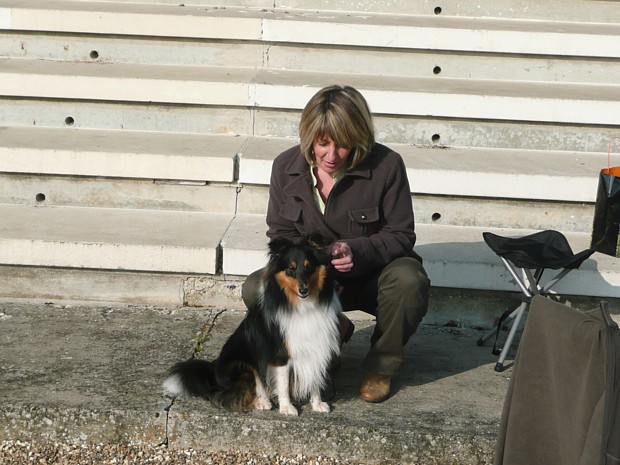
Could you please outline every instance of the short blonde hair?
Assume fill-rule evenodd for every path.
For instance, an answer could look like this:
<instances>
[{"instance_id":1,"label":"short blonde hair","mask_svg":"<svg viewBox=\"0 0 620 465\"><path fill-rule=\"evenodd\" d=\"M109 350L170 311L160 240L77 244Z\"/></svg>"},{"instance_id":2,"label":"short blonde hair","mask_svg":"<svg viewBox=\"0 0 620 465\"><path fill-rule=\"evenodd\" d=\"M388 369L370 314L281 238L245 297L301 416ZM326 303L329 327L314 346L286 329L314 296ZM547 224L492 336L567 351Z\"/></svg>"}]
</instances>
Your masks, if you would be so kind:
<instances>
[{"instance_id":1,"label":"short blonde hair","mask_svg":"<svg viewBox=\"0 0 620 465\"><path fill-rule=\"evenodd\" d=\"M355 168L368 156L375 142L373 121L369 107L364 97L355 88L348 86L333 85L320 90L309 100L302 113L299 128L301 151L309 164L314 164L313 144L322 137L329 136L340 147L352 149L352 155L349 161L349 169Z\"/></svg>"}]
</instances>

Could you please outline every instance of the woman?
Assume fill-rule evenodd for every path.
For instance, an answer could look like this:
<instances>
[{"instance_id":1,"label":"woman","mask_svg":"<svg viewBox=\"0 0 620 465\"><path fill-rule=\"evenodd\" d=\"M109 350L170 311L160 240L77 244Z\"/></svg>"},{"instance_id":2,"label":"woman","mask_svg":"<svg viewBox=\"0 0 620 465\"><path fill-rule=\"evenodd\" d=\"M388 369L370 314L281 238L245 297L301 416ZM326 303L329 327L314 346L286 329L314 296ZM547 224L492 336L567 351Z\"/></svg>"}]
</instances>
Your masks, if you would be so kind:
<instances>
[{"instance_id":1,"label":"woman","mask_svg":"<svg viewBox=\"0 0 620 465\"><path fill-rule=\"evenodd\" d=\"M357 90L348 86L329 86L314 95L303 110L299 127L300 144L280 154L273 163L267 217L267 237L295 239L317 231L331 240L332 263L342 290L340 296L344 310L361 310L376 316L376 325L371 338L370 350L363 363L366 373L360 389L360 397L367 402L381 402L389 397L391 380L403 360L403 348L427 311L430 282L422 265L422 259L412 250L415 242L414 222L411 195L405 167L401 156L387 147L375 142L373 121L367 102ZM247 305L253 301L261 270L248 277L243 287L243 298ZM353 331L353 324L344 315L341 320L343 340L348 339Z\"/></svg>"}]
</instances>

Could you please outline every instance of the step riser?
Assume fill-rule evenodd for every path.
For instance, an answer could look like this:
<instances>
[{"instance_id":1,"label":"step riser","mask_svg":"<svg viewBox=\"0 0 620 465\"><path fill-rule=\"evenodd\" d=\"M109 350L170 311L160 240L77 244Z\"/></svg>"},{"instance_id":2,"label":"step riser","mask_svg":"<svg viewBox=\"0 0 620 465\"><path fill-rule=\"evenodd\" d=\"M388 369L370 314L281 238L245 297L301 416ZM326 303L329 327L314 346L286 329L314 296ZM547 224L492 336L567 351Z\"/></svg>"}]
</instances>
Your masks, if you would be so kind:
<instances>
[{"instance_id":1,"label":"step riser","mask_svg":"<svg viewBox=\"0 0 620 465\"><path fill-rule=\"evenodd\" d=\"M162 40L115 39L89 35L35 36L16 33L0 33L0 56L21 58L74 61L96 63L124 63L205 66L216 64L220 66L277 69L292 69L321 72L333 72L333 63L338 63L338 71L346 73L373 74L380 68L382 75L452 78L555 82L578 82L594 84L616 84L615 76L620 72L620 62L601 59L580 59L556 57L531 57L520 55L507 55L501 56L455 53L440 51L428 52L410 49L400 50L358 48L352 53L351 49L333 46L317 47L280 44L264 44L244 42Z\"/></svg>"},{"instance_id":2,"label":"step riser","mask_svg":"<svg viewBox=\"0 0 620 465\"><path fill-rule=\"evenodd\" d=\"M178 306L184 303L183 289L184 279L181 275L97 271L99 270L32 267L24 267L0 266L0 277L4 285L0 288L0 298L14 300L18 299L54 301L71 301L97 303L108 303L113 302L131 304L142 304Z\"/></svg>"},{"instance_id":3,"label":"step riser","mask_svg":"<svg viewBox=\"0 0 620 465\"><path fill-rule=\"evenodd\" d=\"M533 0L522 1L508 0L498 0L482 3L477 0L445 0L441 2L441 10L438 14L437 2L417 1L384 2L373 0L347 0L335 2L326 0L221 0L216 3L224 7L245 7L269 9L273 8L286 10L299 9L326 11L330 10L346 12L350 11L374 13L427 15L432 18L439 14L478 17L498 17L548 20L551 15L555 20L604 22L619 22L620 18L614 5L606 2L577 0L563 0L558 8L551 8L548 4ZM135 3L152 3L178 6L178 0L134 0ZM203 5L201 0L183 2L187 5Z\"/></svg>"},{"instance_id":4,"label":"step riser","mask_svg":"<svg viewBox=\"0 0 620 465\"><path fill-rule=\"evenodd\" d=\"M108 129L165 132L177 132L207 134L253 134L253 111L247 109L218 107L145 104L132 104L113 102L100 102L57 100L15 99L4 97L0 99L0 121L9 126L30 126L60 128L64 127L98 129Z\"/></svg>"},{"instance_id":5,"label":"step riser","mask_svg":"<svg viewBox=\"0 0 620 465\"><path fill-rule=\"evenodd\" d=\"M416 222L426 224L433 224L490 228L503 228L531 230L555 229L567 232L583 232L587 233L591 231L594 208L593 204L584 204L576 203L515 201L496 199L464 199L435 196L428 196L416 195L413 199Z\"/></svg>"},{"instance_id":6,"label":"step riser","mask_svg":"<svg viewBox=\"0 0 620 465\"><path fill-rule=\"evenodd\" d=\"M39 206L65 206L157 210L189 211L223 213L234 213L236 206L237 184L215 183L203 183L156 181L132 179L112 179L60 176L14 175L0 174L0 203Z\"/></svg>"},{"instance_id":7,"label":"step riser","mask_svg":"<svg viewBox=\"0 0 620 465\"><path fill-rule=\"evenodd\" d=\"M572 203L492 199L463 198L414 194L412 197L417 224L433 224L459 226L540 230L549 229L577 232L591 232L594 206L588 203ZM266 211L268 199L268 187L247 185L239 193L237 212L242 213L263 215Z\"/></svg>"},{"instance_id":8,"label":"step riser","mask_svg":"<svg viewBox=\"0 0 620 465\"><path fill-rule=\"evenodd\" d=\"M117 38L108 38L104 36L74 34L68 35L34 35L17 32L0 34L0 56L8 57L71 61L91 63L124 63L186 65L209 65L218 64L222 66L258 68L263 66L263 45L255 42L224 42L216 40L203 40L199 41L177 39L163 40L159 39Z\"/></svg>"},{"instance_id":9,"label":"step riser","mask_svg":"<svg viewBox=\"0 0 620 465\"><path fill-rule=\"evenodd\" d=\"M59 128L66 127L90 129L118 129L163 132L185 132L207 134L231 134L254 135L260 137L282 137L297 138L300 111L285 111L261 108L254 110L205 106L194 106L143 104L99 103L83 101L39 100L0 98L0 121L9 126L30 126ZM376 114L375 121L377 140L392 143L424 145L468 146L523 149L528 150L554 150L607 153L608 140L619 131L616 126L570 125L524 123L459 119L422 118L399 116L388 116ZM601 158L602 167L607 159Z\"/></svg>"},{"instance_id":10,"label":"step riser","mask_svg":"<svg viewBox=\"0 0 620 465\"><path fill-rule=\"evenodd\" d=\"M234 212L264 215L268 200L268 187L262 186L224 184L194 185L190 183L165 183L141 180L104 179L15 175L0 175L0 203L40 206L66 206L209 212L230 213ZM521 229L551 229L586 232L591 231L594 206L590 204L551 202L535 202L418 195L412 196L417 223ZM239 195L236 204L237 191Z\"/></svg>"},{"instance_id":11,"label":"step riser","mask_svg":"<svg viewBox=\"0 0 620 465\"><path fill-rule=\"evenodd\" d=\"M63 269L0 266L0 277L4 284L0 290L0 300L17 301L21 300L72 303L84 305L128 304L164 306L219 307L241 311L246 310L241 298L242 277L196 277L165 274L134 273ZM512 302L518 303L514 293L444 288L431 288L430 309L423 323L443 325L450 321L460 326L490 328L501 311ZM585 308L596 308L600 298L566 295L563 299L573 305ZM620 299L610 299L611 310L615 312L620 306Z\"/></svg>"}]
</instances>

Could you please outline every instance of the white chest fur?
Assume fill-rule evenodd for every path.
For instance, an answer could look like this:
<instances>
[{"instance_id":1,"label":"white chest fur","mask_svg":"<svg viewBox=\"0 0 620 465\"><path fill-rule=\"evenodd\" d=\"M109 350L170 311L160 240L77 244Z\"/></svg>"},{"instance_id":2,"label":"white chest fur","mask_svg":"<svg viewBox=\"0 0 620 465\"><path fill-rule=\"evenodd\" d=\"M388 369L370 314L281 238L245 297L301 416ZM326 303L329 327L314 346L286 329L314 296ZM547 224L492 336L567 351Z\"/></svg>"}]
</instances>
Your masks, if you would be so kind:
<instances>
[{"instance_id":1,"label":"white chest fur","mask_svg":"<svg viewBox=\"0 0 620 465\"><path fill-rule=\"evenodd\" d=\"M330 362L339 352L339 332L337 315L341 310L339 301L336 297L330 307L320 306L311 299L303 299L296 308L282 315L280 322L285 338L285 342L290 358L289 362L292 384L291 388L293 397L303 399L317 389L324 387Z\"/></svg>"}]
</instances>

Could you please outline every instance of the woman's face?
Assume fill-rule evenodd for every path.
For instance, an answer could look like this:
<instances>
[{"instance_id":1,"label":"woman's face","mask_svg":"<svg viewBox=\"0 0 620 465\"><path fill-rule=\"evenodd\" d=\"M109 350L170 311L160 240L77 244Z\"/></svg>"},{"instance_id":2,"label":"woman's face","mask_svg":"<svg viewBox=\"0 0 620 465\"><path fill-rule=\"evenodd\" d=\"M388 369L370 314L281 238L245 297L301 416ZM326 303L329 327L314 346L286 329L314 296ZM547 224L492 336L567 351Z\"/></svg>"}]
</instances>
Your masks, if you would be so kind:
<instances>
[{"instance_id":1,"label":"woman's face","mask_svg":"<svg viewBox=\"0 0 620 465\"><path fill-rule=\"evenodd\" d=\"M330 136L324 136L313 142L314 161L317 168L328 174L333 175L339 172L346 162L348 157L351 152L350 148L337 147L337 145Z\"/></svg>"}]
</instances>

